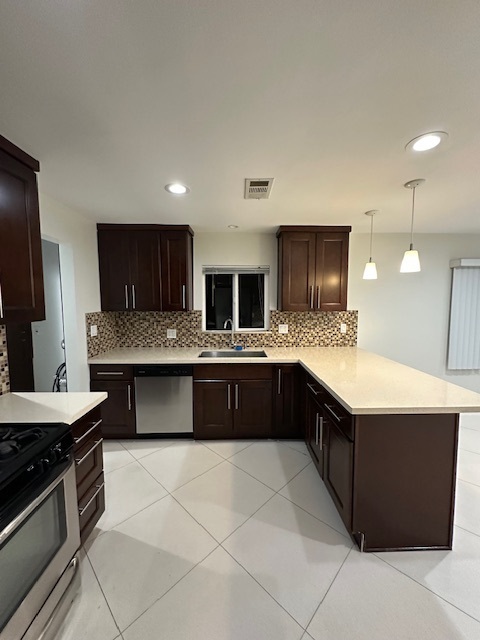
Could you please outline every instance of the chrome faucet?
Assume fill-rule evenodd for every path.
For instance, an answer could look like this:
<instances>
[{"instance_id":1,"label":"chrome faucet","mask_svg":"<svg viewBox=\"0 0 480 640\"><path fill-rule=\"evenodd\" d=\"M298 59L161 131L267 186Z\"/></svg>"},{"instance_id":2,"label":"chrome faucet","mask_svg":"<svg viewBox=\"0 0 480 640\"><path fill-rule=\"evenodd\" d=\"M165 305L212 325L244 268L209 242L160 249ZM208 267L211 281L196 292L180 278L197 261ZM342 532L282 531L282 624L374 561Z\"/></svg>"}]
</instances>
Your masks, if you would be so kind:
<instances>
[{"instance_id":1,"label":"chrome faucet","mask_svg":"<svg viewBox=\"0 0 480 640\"><path fill-rule=\"evenodd\" d=\"M230 323L231 333L231 346L233 347L235 346L234 339L234 327L233 322L231 318L229 318L225 320L223 327L226 329L228 328L228 323Z\"/></svg>"}]
</instances>

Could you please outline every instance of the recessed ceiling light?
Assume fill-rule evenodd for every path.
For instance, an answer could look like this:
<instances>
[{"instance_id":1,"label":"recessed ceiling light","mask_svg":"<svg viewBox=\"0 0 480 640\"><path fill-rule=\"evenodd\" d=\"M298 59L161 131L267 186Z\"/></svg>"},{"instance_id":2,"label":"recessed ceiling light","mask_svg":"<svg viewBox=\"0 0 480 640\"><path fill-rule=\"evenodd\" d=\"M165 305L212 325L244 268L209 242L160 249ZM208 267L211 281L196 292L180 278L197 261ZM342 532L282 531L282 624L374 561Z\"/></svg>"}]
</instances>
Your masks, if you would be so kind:
<instances>
[{"instance_id":1,"label":"recessed ceiling light","mask_svg":"<svg viewBox=\"0 0 480 640\"><path fill-rule=\"evenodd\" d=\"M445 141L448 137L448 133L441 131L433 131L420 135L413 139L406 145L405 149L410 151L414 151L418 152L425 151L432 149L439 145L443 141Z\"/></svg>"},{"instance_id":2,"label":"recessed ceiling light","mask_svg":"<svg viewBox=\"0 0 480 640\"><path fill-rule=\"evenodd\" d=\"M183 195L189 192L190 190L188 187L180 183L170 183L165 186L165 189L170 193L176 195Z\"/></svg>"},{"instance_id":3,"label":"recessed ceiling light","mask_svg":"<svg viewBox=\"0 0 480 640\"><path fill-rule=\"evenodd\" d=\"M228 225L228 228L233 229L237 229L239 228L238 225L234 225L232 224L233 225Z\"/></svg>"}]
</instances>

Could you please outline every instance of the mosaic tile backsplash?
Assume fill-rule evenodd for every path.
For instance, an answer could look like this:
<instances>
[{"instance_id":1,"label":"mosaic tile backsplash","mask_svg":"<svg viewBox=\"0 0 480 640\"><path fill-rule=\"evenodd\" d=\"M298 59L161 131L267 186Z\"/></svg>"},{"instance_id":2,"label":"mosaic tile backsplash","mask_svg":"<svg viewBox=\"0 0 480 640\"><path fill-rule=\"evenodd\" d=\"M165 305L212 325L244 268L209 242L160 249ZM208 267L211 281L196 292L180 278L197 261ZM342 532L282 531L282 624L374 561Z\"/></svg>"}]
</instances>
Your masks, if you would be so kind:
<instances>
[{"instance_id":1,"label":"mosaic tile backsplash","mask_svg":"<svg viewBox=\"0 0 480 640\"><path fill-rule=\"evenodd\" d=\"M8 393L10 389L8 366L7 346L6 339L6 330L5 325L0 325L0 395Z\"/></svg>"},{"instance_id":2,"label":"mosaic tile backsplash","mask_svg":"<svg viewBox=\"0 0 480 640\"><path fill-rule=\"evenodd\" d=\"M86 314L88 353L88 357L93 357L111 349L121 347L179 347L222 348L230 346L230 333L203 332L201 311L189 312L96 312ZM247 347L264 347L357 346L358 311L326 312L294 312L270 311L270 331L258 333L234 333L235 342ZM279 324L288 324L288 334L279 334L278 329ZM177 339L167 339L167 329L176 329ZM90 325L97 325L98 335L90 338ZM347 330L343 335L340 331L341 322L346 324Z\"/></svg>"}]
</instances>

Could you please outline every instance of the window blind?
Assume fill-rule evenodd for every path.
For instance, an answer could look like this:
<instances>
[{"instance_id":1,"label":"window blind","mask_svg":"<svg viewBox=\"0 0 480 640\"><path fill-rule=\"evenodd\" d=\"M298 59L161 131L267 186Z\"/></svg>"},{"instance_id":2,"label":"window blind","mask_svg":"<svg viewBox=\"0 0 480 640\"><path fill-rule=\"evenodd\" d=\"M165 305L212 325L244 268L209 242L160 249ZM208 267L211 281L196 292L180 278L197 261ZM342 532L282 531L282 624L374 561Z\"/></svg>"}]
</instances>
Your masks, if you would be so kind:
<instances>
[{"instance_id":1,"label":"window blind","mask_svg":"<svg viewBox=\"0 0 480 640\"><path fill-rule=\"evenodd\" d=\"M447 368L453 370L467 370L480 369L480 259L466 259L451 260L450 265L452 269L452 281L449 336L447 364Z\"/></svg>"}]
</instances>

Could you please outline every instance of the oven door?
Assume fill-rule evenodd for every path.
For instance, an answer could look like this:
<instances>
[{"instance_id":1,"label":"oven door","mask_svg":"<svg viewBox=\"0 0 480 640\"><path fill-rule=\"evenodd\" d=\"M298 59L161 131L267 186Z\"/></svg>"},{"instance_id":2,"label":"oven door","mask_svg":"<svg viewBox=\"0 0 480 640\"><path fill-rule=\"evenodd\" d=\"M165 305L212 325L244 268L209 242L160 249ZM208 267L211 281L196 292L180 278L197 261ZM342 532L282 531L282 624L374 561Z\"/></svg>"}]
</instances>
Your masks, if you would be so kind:
<instances>
[{"instance_id":1,"label":"oven door","mask_svg":"<svg viewBox=\"0 0 480 640\"><path fill-rule=\"evenodd\" d=\"M51 602L50 594L58 592L55 586L64 573L80 545L75 472L73 462L69 461L59 475L18 515L0 533L0 640L9 640L22 638L34 620L45 620L45 611L37 617L48 598L50 607L54 609L56 603ZM35 629L36 638L42 633L42 628Z\"/></svg>"}]
</instances>

